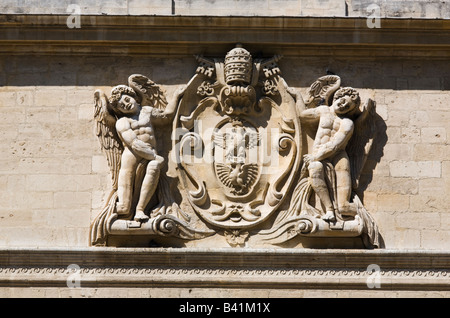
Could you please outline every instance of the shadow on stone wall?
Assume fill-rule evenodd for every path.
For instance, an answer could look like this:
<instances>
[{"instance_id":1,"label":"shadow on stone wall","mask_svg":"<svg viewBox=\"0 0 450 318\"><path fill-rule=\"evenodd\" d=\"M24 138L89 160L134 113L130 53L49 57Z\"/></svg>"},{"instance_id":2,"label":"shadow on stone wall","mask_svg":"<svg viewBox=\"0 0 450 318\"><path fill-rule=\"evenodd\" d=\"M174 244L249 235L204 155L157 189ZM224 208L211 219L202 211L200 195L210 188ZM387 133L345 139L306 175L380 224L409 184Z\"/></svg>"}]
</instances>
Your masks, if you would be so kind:
<instances>
[{"instance_id":1,"label":"shadow on stone wall","mask_svg":"<svg viewBox=\"0 0 450 318\"><path fill-rule=\"evenodd\" d=\"M373 172L380 161L384 154L384 147L387 143L388 137L386 133L387 126L385 122L379 114L375 114L376 126L376 136L374 140L373 145L368 155L367 161L363 169L360 180L358 189L356 191L357 195L361 198L362 202L364 199L364 192L368 186L371 182L373 177Z\"/></svg>"},{"instance_id":2,"label":"shadow on stone wall","mask_svg":"<svg viewBox=\"0 0 450 318\"><path fill-rule=\"evenodd\" d=\"M195 72L197 64L194 56L175 57L126 56L29 56L0 56L0 86L114 86L125 82L130 74L138 73L146 75L158 84L167 85L179 85L186 84ZM355 88L405 90L445 90L450 89L450 65L447 61L439 60L427 60L387 58L360 59L356 58L320 57L283 57L279 63L282 75L291 87L308 87L319 74L324 74L329 70L341 76L344 84ZM251 51L255 58L262 57L272 57L272 55L259 47Z\"/></svg>"},{"instance_id":3,"label":"shadow on stone wall","mask_svg":"<svg viewBox=\"0 0 450 318\"><path fill-rule=\"evenodd\" d=\"M359 185L355 192L364 204L364 195L365 191L371 182L373 178L373 173L378 163L380 162L384 155L384 148L388 140L388 137L386 132L387 126L385 122L381 116L375 113L376 127L376 132L374 142L372 147L368 155L367 161L364 167L359 181ZM385 244L384 239L382 233L380 233L379 238L379 248L385 248ZM368 212L372 214L371 211Z\"/></svg>"}]
</instances>

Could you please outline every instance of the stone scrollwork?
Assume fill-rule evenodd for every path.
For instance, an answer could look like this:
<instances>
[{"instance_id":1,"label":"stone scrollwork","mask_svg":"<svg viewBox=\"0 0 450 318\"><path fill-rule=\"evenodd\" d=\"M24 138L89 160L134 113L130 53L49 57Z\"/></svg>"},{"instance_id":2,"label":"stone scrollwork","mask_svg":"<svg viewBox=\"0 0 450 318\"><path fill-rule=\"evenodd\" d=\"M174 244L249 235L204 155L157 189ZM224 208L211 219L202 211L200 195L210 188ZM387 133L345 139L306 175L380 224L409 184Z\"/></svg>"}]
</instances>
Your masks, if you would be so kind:
<instances>
[{"instance_id":1,"label":"stone scrollwork","mask_svg":"<svg viewBox=\"0 0 450 318\"><path fill-rule=\"evenodd\" d=\"M133 238L138 235L145 235L152 239L167 238L189 242L201 239L207 246L219 236L232 247L257 246L270 244L281 245L294 238L300 240L304 237L362 237L366 247L379 247L378 228L356 193L361 172L373 142L375 102L371 100L361 104L359 93L350 87L341 87L341 79L335 75L322 76L312 84L305 99L282 78L278 63L280 56L256 59L242 46L238 45L227 53L224 59L196 56L199 65L195 74L188 84L178 89L168 101L162 88L144 75L136 74L129 76L128 85L119 85L113 88L109 97L98 89L94 95L96 132L109 164L112 180L112 189L104 207L91 224L91 245L111 245L111 237Z\"/></svg>"},{"instance_id":2,"label":"stone scrollwork","mask_svg":"<svg viewBox=\"0 0 450 318\"><path fill-rule=\"evenodd\" d=\"M179 144L185 137L173 141L173 149L180 145L183 149L177 159L179 176L187 195L187 199L194 210L207 224L227 233L249 232L269 219L288 198L288 194L300 165L301 155L301 129L294 99L287 92L276 63L281 57L265 59L254 59L248 51L239 45L228 52L223 60L201 57L201 62L215 68L213 72L198 72L187 87L185 94L196 98L182 99L178 107L178 115L174 120L173 131L187 130L185 135L194 134L202 141L202 148L197 151ZM214 84L207 86L215 91L203 95L205 84L213 73L215 77ZM291 126L289 130L282 130L286 123ZM202 193L202 200L192 194Z\"/></svg>"}]
</instances>

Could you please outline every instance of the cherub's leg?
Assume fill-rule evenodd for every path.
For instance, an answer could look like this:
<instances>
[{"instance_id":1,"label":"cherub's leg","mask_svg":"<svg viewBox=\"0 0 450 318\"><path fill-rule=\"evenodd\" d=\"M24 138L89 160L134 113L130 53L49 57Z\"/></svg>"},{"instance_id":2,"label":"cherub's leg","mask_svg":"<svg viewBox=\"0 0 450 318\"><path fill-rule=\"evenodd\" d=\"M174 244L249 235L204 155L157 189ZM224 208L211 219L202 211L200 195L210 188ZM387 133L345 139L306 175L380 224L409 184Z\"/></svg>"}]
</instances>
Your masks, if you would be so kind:
<instances>
[{"instance_id":1,"label":"cherub's leg","mask_svg":"<svg viewBox=\"0 0 450 318\"><path fill-rule=\"evenodd\" d=\"M353 216L356 214L356 210L353 204L350 203L350 200L352 188L352 184L350 166L350 162L348 156L345 151L340 151L334 158L333 163L335 168L337 188L337 199L338 209L341 215L348 216Z\"/></svg>"},{"instance_id":2,"label":"cherub's leg","mask_svg":"<svg viewBox=\"0 0 450 318\"><path fill-rule=\"evenodd\" d=\"M155 159L149 162L146 169L146 173L143 180L139 200L136 209L136 213L134 219L137 221L143 221L149 218L144 212L146 207L150 201L157 187L160 173L160 164L161 166L160 160Z\"/></svg>"},{"instance_id":3,"label":"cherub's leg","mask_svg":"<svg viewBox=\"0 0 450 318\"><path fill-rule=\"evenodd\" d=\"M133 187L136 170L137 162L136 158L127 147L123 152L121 161L121 165L118 178L118 202L116 206L117 212L120 215L125 215L129 213L132 205Z\"/></svg>"},{"instance_id":4,"label":"cherub's leg","mask_svg":"<svg viewBox=\"0 0 450 318\"><path fill-rule=\"evenodd\" d=\"M323 164L318 161L314 161L309 163L308 170L309 168L309 181L313 189L318 196L325 208L326 214L322 218L323 220L334 222L336 219L332 202L329 194L329 190L325 181Z\"/></svg>"}]
</instances>

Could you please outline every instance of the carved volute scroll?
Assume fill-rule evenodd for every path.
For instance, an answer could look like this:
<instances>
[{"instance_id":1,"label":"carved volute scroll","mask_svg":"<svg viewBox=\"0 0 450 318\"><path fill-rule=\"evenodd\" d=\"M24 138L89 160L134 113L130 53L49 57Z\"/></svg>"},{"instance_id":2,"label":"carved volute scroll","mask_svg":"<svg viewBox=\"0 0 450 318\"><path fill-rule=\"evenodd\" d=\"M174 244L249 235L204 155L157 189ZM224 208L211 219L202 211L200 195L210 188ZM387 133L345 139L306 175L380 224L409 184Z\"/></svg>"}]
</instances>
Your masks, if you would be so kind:
<instances>
[{"instance_id":1,"label":"carved volute scroll","mask_svg":"<svg viewBox=\"0 0 450 318\"><path fill-rule=\"evenodd\" d=\"M131 75L127 85L119 85L113 88L109 98L101 91L95 91L95 117L98 137L108 160L113 180L113 187L104 208L91 225L91 244L96 245L115 245L118 237L129 241L140 236L168 246L183 246L187 245L214 246L218 239L228 242L229 246L283 246L294 239L311 238L362 237L366 247L379 247L377 226L354 191L358 181L374 136L374 101L361 102L358 92L352 88L342 87L340 78L334 75L321 77L312 84L305 101L299 92L289 87L282 77L278 63L280 56L256 59L242 46L238 45L221 59L197 56L198 68L188 84L179 88L174 95L167 99L162 88L142 74ZM313 138L305 138L305 128L313 132Z\"/></svg>"},{"instance_id":2,"label":"carved volute scroll","mask_svg":"<svg viewBox=\"0 0 450 318\"><path fill-rule=\"evenodd\" d=\"M208 223L221 229L246 230L252 228L268 219L284 201L299 167L301 156L301 135L300 122L297 114L295 100L288 94L275 66L272 60L253 60L249 52L243 48L237 47L226 54L224 62L202 59L215 69L213 73L205 73L201 67L197 72L196 78L186 89L186 94L196 95L196 99L182 100L179 106L178 115L174 122L174 131L186 130L181 140L173 140L173 146L176 151L180 177L187 192L187 196L194 210ZM203 90L197 88L208 86L210 90L206 97ZM272 82L274 87L268 91L266 81Z\"/></svg>"}]
</instances>

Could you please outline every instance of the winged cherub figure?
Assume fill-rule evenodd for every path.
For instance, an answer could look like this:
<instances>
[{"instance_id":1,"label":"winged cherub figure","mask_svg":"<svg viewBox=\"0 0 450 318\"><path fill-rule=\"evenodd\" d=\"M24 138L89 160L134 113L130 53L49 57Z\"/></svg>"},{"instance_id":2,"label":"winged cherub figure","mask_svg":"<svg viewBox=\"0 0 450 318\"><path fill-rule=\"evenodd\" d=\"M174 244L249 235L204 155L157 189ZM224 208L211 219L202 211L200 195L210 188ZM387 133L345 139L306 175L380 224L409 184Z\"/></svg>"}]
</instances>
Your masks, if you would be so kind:
<instances>
[{"instance_id":1,"label":"winged cherub figure","mask_svg":"<svg viewBox=\"0 0 450 318\"><path fill-rule=\"evenodd\" d=\"M158 154L153 124L169 122L173 115L179 100L184 92L183 88L177 91L173 101L168 103L159 87L145 76L136 74L129 77L129 86L119 85L113 88L109 99L98 91L96 93L96 110L97 132L103 148L106 152L113 178L113 191L117 189L117 199L115 210L118 216L131 216L134 210L134 221L144 221L149 218L145 210L157 188L161 167L165 159Z\"/></svg>"},{"instance_id":2,"label":"winged cherub figure","mask_svg":"<svg viewBox=\"0 0 450 318\"><path fill-rule=\"evenodd\" d=\"M303 156L303 164L299 181L293 192L289 208L278 216L276 223L280 224L290 218L305 215L320 217L325 221L330 222L349 220L359 217L363 227L363 242L368 247L379 247L383 244L376 223L359 198L358 193L361 189L359 183L362 172L377 135L376 122L376 102L369 98L366 102L362 104L358 92L350 87L340 87L341 79L336 75L327 75L319 78L313 83L307 93L305 101L298 91L289 87L284 83L289 93L294 97L302 124L308 129L308 135L312 137L313 141L308 153ZM319 198L322 208L316 207L314 202L310 201L314 192Z\"/></svg>"},{"instance_id":3,"label":"winged cherub figure","mask_svg":"<svg viewBox=\"0 0 450 318\"><path fill-rule=\"evenodd\" d=\"M358 92L352 88L344 87L336 91L331 106L320 106L304 110L300 114L301 119L319 119L318 126L311 153L305 154L303 158L309 173L309 181L313 189L320 199L325 208L326 213L322 218L327 221L336 222L335 210L328 186L325 180L325 170L323 161L328 160L334 166L337 188L336 197L337 209L341 215L349 215L354 216L357 212L350 202L350 198L352 189L352 182L350 174L350 161L346 151L346 147L353 133L354 127L354 122L348 117L352 112L360 107L360 98Z\"/></svg>"}]
</instances>

